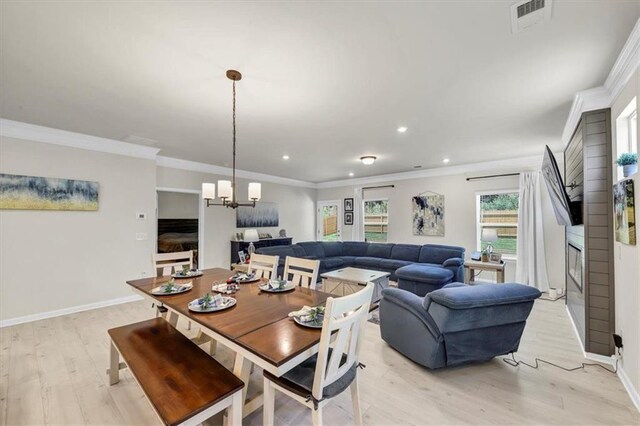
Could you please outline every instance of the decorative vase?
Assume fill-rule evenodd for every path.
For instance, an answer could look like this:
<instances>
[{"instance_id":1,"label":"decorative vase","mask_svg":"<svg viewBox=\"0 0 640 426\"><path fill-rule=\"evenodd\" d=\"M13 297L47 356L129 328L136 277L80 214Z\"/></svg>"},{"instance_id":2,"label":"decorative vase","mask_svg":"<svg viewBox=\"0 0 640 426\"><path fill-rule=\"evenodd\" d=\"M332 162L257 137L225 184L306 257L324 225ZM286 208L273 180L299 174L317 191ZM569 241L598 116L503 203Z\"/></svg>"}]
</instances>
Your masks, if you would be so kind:
<instances>
[{"instance_id":1,"label":"decorative vase","mask_svg":"<svg viewBox=\"0 0 640 426\"><path fill-rule=\"evenodd\" d=\"M637 163L635 164L631 164L622 166L623 168L623 175L625 178L637 172Z\"/></svg>"},{"instance_id":2,"label":"decorative vase","mask_svg":"<svg viewBox=\"0 0 640 426\"><path fill-rule=\"evenodd\" d=\"M482 262L487 262L489 261L489 257L487 253L483 253L481 259Z\"/></svg>"}]
</instances>

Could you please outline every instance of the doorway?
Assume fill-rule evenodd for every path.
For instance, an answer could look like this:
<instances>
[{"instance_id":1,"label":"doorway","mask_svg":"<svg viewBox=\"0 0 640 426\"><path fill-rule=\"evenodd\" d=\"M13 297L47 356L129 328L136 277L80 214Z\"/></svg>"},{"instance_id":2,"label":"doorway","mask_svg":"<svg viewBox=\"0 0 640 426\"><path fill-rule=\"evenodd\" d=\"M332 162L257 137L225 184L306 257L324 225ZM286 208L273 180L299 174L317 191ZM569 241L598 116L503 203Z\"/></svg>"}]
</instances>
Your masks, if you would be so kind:
<instances>
[{"instance_id":1,"label":"doorway","mask_svg":"<svg viewBox=\"0 0 640 426\"><path fill-rule=\"evenodd\" d=\"M317 215L317 241L341 241L342 227L341 215L340 214L341 210L340 201L324 201L318 202Z\"/></svg>"},{"instance_id":2,"label":"doorway","mask_svg":"<svg viewBox=\"0 0 640 426\"><path fill-rule=\"evenodd\" d=\"M199 191L157 188L157 199L156 218L157 224L156 253L165 253L193 250L194 267L202 267L202 245L203 225L200 219L203 215Z\"/></svg>"}]
</instances>

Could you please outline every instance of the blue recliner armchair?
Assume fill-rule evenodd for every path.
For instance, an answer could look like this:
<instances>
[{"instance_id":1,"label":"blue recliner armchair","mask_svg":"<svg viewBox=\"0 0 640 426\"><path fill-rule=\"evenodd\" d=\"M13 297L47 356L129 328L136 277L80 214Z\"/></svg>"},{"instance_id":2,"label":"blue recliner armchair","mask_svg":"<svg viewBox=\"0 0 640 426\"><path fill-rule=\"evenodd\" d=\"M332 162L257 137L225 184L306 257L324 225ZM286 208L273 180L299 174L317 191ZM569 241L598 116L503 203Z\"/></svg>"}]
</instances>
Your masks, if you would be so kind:
<instances>
[{"instance_id":1,"label":"blue recliner armchair","mask_svg":"<svg viewBox=\"0 0 640 426\"><path fill-rule=\"evenodd\" d=\"M517 351L524 328L534 302L542 294L535 288L516 283L503 284L467 285L459 283L451 283L422 297L405 290L391 288L383 290L380 308L380 327L382 338L392 347L415 362L432 369L478 361L485 361L497 356Z\"/></svg>"}]
</instances>

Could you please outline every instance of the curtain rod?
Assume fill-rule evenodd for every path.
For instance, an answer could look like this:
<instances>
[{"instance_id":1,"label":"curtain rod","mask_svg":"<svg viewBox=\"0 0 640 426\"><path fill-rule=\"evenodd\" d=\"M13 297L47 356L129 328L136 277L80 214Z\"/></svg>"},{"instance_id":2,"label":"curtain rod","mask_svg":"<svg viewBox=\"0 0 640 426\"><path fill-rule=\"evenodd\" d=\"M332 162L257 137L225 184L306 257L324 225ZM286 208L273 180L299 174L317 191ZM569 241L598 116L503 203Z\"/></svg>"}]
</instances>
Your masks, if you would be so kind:
<instances>
[{"instance_id":1,"label":"curtain rod","mask_svg":"<svg viewBox=\"0 0 640 426\"><path fill-rule=\"evenodd\" d=\"M493 178L502 177L514 176L518 176L521 174L519 173L508 173L510 174L505 174L489 175L476 177L466 178L467 181L476 180Z\"/></svg>"},{"instance_id":2,"label":"curtain rod","mask_svg":"<svg viewBox=\"0 0 640 426\"><path fill-rule=\"evenodd\" d=\"M364 190L376 189L389 188L393 188L396 186L394 185L384 185L382 186L364 187L361 189Z\"/></svg>"}]
</instances>

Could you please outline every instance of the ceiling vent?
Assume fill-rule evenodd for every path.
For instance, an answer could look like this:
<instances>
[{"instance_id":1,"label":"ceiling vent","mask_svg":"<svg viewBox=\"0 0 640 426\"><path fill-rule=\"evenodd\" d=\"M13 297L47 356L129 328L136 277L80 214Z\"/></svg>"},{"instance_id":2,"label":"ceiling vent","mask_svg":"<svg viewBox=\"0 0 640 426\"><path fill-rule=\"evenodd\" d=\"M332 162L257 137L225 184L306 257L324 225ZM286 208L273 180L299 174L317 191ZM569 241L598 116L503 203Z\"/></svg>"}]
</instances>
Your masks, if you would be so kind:
<instances>
[{"instance_id":1,"label":"ceiling vent","mask_svg":"<svg viewBox=\"0 0 640 426\"><path fill-rule=\"evenodd\" d=\"M512 33L514 34L540 23L548 21L551 19L551 12L553 0L524 0L516 3L511 6L511 15Z\"/></svg>"}]
</instances>

